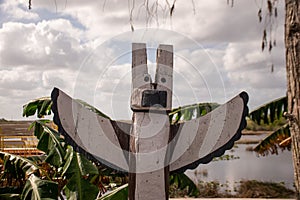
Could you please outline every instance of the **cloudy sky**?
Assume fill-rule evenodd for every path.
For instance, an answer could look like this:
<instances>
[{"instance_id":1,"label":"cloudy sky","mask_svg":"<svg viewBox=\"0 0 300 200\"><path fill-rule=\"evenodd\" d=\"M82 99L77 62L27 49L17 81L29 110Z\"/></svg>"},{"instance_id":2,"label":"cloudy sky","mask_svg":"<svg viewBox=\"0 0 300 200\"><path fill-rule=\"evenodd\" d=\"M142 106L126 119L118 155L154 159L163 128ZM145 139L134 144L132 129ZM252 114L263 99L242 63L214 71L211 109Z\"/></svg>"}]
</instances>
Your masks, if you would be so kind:
<instances>
[{"instance_id":1,"label":"cloudy sky","mask_svg":"<svg viewBox=\"0 0 300 200\"><path fill-rule=\"evenodd\" d=\"M159 1L158 7L155 0L148 0L148 9L142 1L106 0L99 1L91 0L82 1L76 0L36 1L32 0L32 9L28 10L28 0L0 0L0 118L11 119L22 119L22 105L32 99L45 96L50 96L53 87L57 87L76 98L82 99L95 106L115 119L131 119L129 104L131 85L131 42L138 42L147 43L148 51L148 65L150 73L154 76L155 66L155 50L159 44L171 44L174 48L174 84L173 107L198 102L214 102L223 103L244 90L250 95L249 106L251 110L268 101L285 95L286 83L283 35L284 17L283 1L278 3L278 18L272 21L272 39L276 39L277 46L270 53L261 51L261 45L262 33L265 27L270 28L270 22L265 9L265 0L235 0L233 8L225 1L214 0L210 1L176 1L175 8L172 18L168 15L168 5L163 1ZM257 12L262 6L264 18L262 24L258 22ZM275 72L270 72L273 63ZM135 30L131 32L131 24ZM173 1L169 0L171 6Z\"/></svg>"}]
</instances>

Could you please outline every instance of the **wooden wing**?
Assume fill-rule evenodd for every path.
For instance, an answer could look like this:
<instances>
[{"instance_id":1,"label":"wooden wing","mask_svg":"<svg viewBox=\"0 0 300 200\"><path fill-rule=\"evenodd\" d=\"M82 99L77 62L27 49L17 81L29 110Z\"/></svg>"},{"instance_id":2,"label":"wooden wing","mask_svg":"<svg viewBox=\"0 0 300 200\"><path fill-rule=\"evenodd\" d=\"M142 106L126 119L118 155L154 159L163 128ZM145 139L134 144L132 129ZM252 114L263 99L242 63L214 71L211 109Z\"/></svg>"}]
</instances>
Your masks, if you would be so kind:
<instances>
[{"instance_id":1,"label":"wooden wing","mask_svg":"<svg viewBox=\"0 0 300 200\"><path fill-rule=\"evenodd\" d=\"M234 141L238 140L241 136L241 132L246 126L246 122L245 118L248 113L248 109L247 104L248 100L248 96L246 92L242 92L231 100L212 111L205 116L172 126L172 132L169 145L169 154L170 171L181 172L186 170L195 168L202 163L208 163L215 157L223 155L225 151L233 147Z\"/></svg>"},{"instance_id":2,"label":"wooden wing","mask_svg":"<svg viewBox=\"0 0 300 200\"><path fill-rule=\"evenodd\" d=\"M77 150L86 155L90 158L111 168L120 170L121 171L128 171L128 150L130 129L131 125L123 122L117 122L101 116L85 107L85 106L58 89L54 88L51 95L53 103L52 110L54 114L54 121L58 126L59 131L63 134L68 143L72 145Z\"/></svg>"}]
</instances>

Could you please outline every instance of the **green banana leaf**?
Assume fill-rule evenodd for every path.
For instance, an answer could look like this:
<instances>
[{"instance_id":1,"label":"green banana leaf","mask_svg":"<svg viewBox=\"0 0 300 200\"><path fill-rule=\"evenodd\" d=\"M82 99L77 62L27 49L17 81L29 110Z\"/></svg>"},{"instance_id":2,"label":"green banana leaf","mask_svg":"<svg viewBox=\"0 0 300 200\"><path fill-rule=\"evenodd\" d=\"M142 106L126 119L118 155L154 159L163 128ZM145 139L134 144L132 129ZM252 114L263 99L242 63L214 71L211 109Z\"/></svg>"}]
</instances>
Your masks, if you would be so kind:
<instances>
[{"instance_id":1,"label":"green banana leaf","mask_svg":"<svg viewBox=\"0 0 300 200\"><path fill-rule=\"evenodd\" d=\"M28 102L27 104L23 105L23 116L27 117L32 116L36 114L38 118L42 118L46 115L51 115L51 107L53 102L52 101L50 97L41 97L43 98L38 98ZM99 110L93 106L82 100L77 99L78 102L91 111L103 117L110 119L109 117Z\"/></svg>"},{"instance_id":2,"label":"green banana leaf","mask_svg":"<svg viewBox=\"0 0 300 200\"><path fill-rule=\"evenodd\" d=\"M63 169L62 175L64 175L76 173L80 173L81 176L92 175L96 175L98 174L98 170L96 166L83 156L80 154L74 151L72 146L68 146L66 151L65 162Z\"/></svg>"},{"instance_id":3,"label":"green banana leaf","mask_svg":"<svg viewBox=\"0 0 300 200\"><path fill-rule=\"evenodd\" d=\"M274 122L274 121L279 119L283 117L283 113L287 111L287 97L281 97L265 104L259 107L253 111L249 113L249 117L259 125L262 124L269 124Z\"/></svg>"},{"instance_id":4,"label":"green banana leaf","mask_svg":"<svg viewBox=\"0 0 300 200\"><path fill-rule=\"evenodd\" d=\"M253 111L249 113L249 115L250 119L254 121L258 124L271 124L275 122L277 121L275 120L281 120L284 118L283 115L284 112L287 112L287 97L281 97L265 104L259 107ZM281 148L283 150L287 149L290 150L291 146L280 146L280 143L284 140L290 137L290 134L289 127L288 123L286 123L283 125L268 136L261 141L257 146L255 146L253 150L259 154L264 156L270 154L268 153L274 154L278 154L278 148Z\"/></svg>"},{"instance_id":5,"label":"green banana leaf","mask_svg":"<svg viewBox=\"0 0 300 200\"><path fill-rule=\"evenodd\" d=\"M188 195L193 196L197 196L199 192L199 191L197 187L193 181L186 175L183 173L176 173L171 175L170 176L169 180L170 185L173 185L177 186L178 189L183 190L187 188L188 194Z\"/></svg>"},{"instance_id":6,"label":"green banana leaf","mask_svg":"<svg viewBox=\"0 0 300 200\"><path fill-rule=\"evenodd\" d=\"M8 173L12 176L17 179L26 179L26 177L28 177L32 174L39 173L39 167L33 162L23 157L11 154L6 152L1 152L0 150L0 158L3 162L3 169L4 173Z\"/></svg>"},{"instance_id":7,"label":"green banana leaf","mask_svg":"<svg viewBox=\"0 0 300 200\"><path fill-rule=\"evenodd\" d=\"M3 164L3 173L1 177L2 181L13 182L8 180L12 177L19 182L19 183L21 187L16 187L12 188L8 186L4 188L1 188L0 200L1 199L19 199L23 196L15 192L19 192L21 193L22 184L24 181L25 185L22 193L24 193L29 192L35 189L32 188L36 188L40 187L34 184L36 183L29 185L28 180L30 181L35 180L40 173L39 172L40 169L36 163L30 160L20 156L14 155L4 152L0 152L0 159L2 160ZM25 197L21 199L32 199L28 197L25 198ZM57 199L56 195L53 199ZM42 182L49 182L43 180ZM49 191L48 189L44 191ZM49 196L51 195L53 194L49 194ZM54 193L55 195L55 190ZM36 199L38 198L33 198Z\"/></svg>"},{"instance_id":8,"label":"green banana leaf","mask_svg":"<svg viewBox=\"0 0 300 200\"><path fill-rule=\"evenodd\" d=\"M20 194L16 194L6 193L0 193L0 199L3 200L20 200Z\"/></svg>"},{"instance_id":9,"label":"green banana leaf","mask_svg":"<svg viewBox=\"0 0 300 200\"><path fill-rule=\"evenodd\" d=\"M52 200L50 199L56 200L58 196L58 184L54 182L46 180L42 180L33 174L27 179L25 186L21 195L21 199L24 200Z\"/></svg>"},{"instance_id":10,"label":"green banana leaf","mask_svg":"<svg viewBox=\"0 0 300 200\"><path fill-rule=\"evenodd\" d=\"M16 194L20 195L20 194L22 191L17 187L0 187L0 195L1 195L8 197L9 197L11 193L12 198L13 196L17 196ZM3 196L0 196L1 197Z\"/></svg>"},{"instance_id":11,"label":"green banana leaf","mask_svg":"<svg viewBox=\"0 0 300 200\"><path fill-rule=\"evenodd\" d=\"M180 121L186 121L190 120L194 118L197 118L206 114L210 112L219 106L219 104L215 103L201 103L197 104L187 105L186 106L175 108L169 113L169 117L171 124L174 124Z\"/></svg>"},{"instance_id":12,"label":"green banana leaf","mask_svg":"<svg viewBox=\"0 0 300 200\"><path fill-rule=\"evenodd\" d=\"M127 200L128 198L128 184L125 184L121 186L113 190L113 191L106 194L97 199L98 200Z\"/></svg>"},{"instance_id":13,"label":"green banana leaf","mask_svg":"<svg viewBox=\"0 0 300 200\"><path fill-rule=\"evenodd\" d=\"M40 98L33 100L29 102L23 106L23 116L27 116L26 117L30 116L35 115L36 112L38 117L38 118L42 118L45 115L50 115L51 113L51 111L52 101L50 97L44 97Z\"/></svg>"},{"instance_id":14,"label":"green banana leaf","mask_svg":"<svg viewBox=\"0 0 300 200\"><path fill-rule=\"evenodd\" d=\"M71 146L68 146L65 157L65 163L63 169L62 176L67 176L68 181L64 188L64 192L65 192L68 199L77 199L81 200L90 199L96 199L97 195L99 192L98 188L94 185L86 178L88 175L92 176L98 174L98 170L96 166L79 153L75 152Z\"/></svg>"},{"instance_id":15,"label":"green banana leaf","mask_svg":"<svg viewBox=\"0 0 300 200\"><path fill-rule=\"evenodd\" d=\"M46 159L45 161L52 165L59 167L64 161L65 152L64 141L63 139L58 132L53 129L52 129L43 123L39 121L35 121L34 123L33 121L34 133L35 135L39 140L37 147L37 149L38 149L46 153Z\"/></svg>"},{"instance_id":16,"label":"green banana leaf","mask_svg":"<svg viewBox=\"0 0 300 200\"><path fill-rule=\"evenodd\" d=\"M260 155L265 156L269 154L269 153L274 154L278 154L278 150L279 148L285 151L286 147L289 151L291 147L291 145L285 146L281 146L280 143L284 140L290 137L289 125L287 124L286 124L280 128L272 133L261 141L258 145L254 147L254 151L256 152Z\"/></svg>"},{"instance_id":17,"label":"green banana leaf","mask_svg":"<svg viewBox=\"0 0 300 200\"><path fill-rule=\"evenodd\" d=\"M45 162L62 169L61 176L66 176L67 182L63 189L68 199L85 199L97 196L98 192L98 188L86 179L98 173L98 170L96 166L79 153L75 152L71 146L65 145L65 141L60 135L60 134L43 123L40 123L40 121L34 121L35 134L39 140L37 147L38 149L43 151L46 153L46 157ZM56 174L59 175L59 173Z\"/></svg>"}]
</instances>

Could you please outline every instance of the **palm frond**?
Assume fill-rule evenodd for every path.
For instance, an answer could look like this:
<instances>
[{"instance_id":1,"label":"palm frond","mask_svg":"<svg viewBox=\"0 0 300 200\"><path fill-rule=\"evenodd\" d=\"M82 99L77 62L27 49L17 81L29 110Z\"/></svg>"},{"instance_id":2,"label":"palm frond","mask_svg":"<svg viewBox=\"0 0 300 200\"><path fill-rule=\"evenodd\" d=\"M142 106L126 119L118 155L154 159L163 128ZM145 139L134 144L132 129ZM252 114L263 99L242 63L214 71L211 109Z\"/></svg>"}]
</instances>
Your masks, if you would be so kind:
<instances>
[{"instance_id":1,"label":"palm frond","mask_svg":"<svg viewBox=\"0 0 300 200\"><path fill-rule=\"evenodd\" d=\"M51 113L51 110L52 102L50 97L41 97L43 98L38 98L31 101L24 105L23 106L23 116L29 117L30 116L35 115L36 112L38 118L43 118L43 116L52 114Z\"/></svg>"},{"instance_id":2,"label":"palm frond","mask_svg":"<svg viewBox=\"0 0 300 200\"><path fill-rule=\"evenodd\" d=\"M290 137L289 125L287 124L286 124L280 128L272 133L264 139L256 146L254 147L254 151L263 156L270 154L268 153L274 154L278 154L278 148L282 149L282 150L286 149L290 149L292 147L289 145L280 145L282 142Z\"/></svg>"},{"instance_id":3,"label":"palm frond","mask_svg":"<svg viewBox=\"0 0 300 200\"><path fill-rule=\"evenodd\" d=\"M287 98L286 96L274 100L263 105L253 111L249 113L249 117L259 125L263 123L264 124L268 124L272 123L276 120L278 120L283 117L283 114L286 110L287 112Z\"/></svg>"},{"instance_id":4,"label":"palm frond","mask_svg":"<svg viewBox=\"0 0 300 200\"><path fill-rule=\"evenodd\" d=\"M38 118L42 118L46 115L51 115L51 111L52 101L50 97L41 97L43 98L39 98L29 101L27 104L23 105L23 116L30 117L28 116L32 116L36 114ZM83 105L85 107L91 111L103 117L110 119L109 117L99 110L93 106L82 100L78 99L77 101Z\"/></svg>"},{"instance_id":5,"label":"palm frond","mask_svg":"<svg viewBox=\"0 0 300 200\"><path fill-rule=\"evenodd\" d=\"M215 103L200 103L196 104L188 105L172 109L173 110L169 113L169 117L171 124L174 124L180 121L186 121L190 120L194 118L197 118L206 114L210 112L219 106L219 104Z\"/></svg>"}]
</instances>

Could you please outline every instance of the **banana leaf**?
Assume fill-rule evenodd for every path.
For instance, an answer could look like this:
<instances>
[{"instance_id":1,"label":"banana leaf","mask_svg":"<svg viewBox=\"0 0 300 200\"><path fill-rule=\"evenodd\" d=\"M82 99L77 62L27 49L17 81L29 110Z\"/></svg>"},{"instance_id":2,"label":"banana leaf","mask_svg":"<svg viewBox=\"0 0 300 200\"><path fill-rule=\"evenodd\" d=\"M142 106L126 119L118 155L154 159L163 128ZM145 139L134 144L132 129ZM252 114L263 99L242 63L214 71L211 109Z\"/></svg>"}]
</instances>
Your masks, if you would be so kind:
<instances>
[{"instance_id":1,"label":"banana leaf","mask_svg":"<svg viewBox=\"0 0 300 200\"><path fill-rule=\"evenodd\" d=\"M282 149L283 150L287 149L290 150L291 146L292 145L284 145L286 146L280 145L282 142L283 141L290 137L289 125L287 124L286 124L280 128L272 133L264 139L256 146L254 147L254 151L258 153L260 155L265 156L269 154L269 153L274 154L278 154L278 149Z\"/></svg>"},{"instance_id":2,"label":"banana leaf","mask_svg":"<svg viewBox=\"0 0 300 200\"><path fill-rule=\"evenodd\" d=\"M275 122L277 120L282 120L283 118L283 113L288 111L287 110L287 97L283 97L276 99L263 105L253 111L249 113L249 117L258 124L271 124ZM290 137L289 125L286 123L261 141L258 145L254 147L254 151L263 156L270 154L268 153L274 154L278 154L278 149L282 149L283 150L288 149L289 151L291 147L290 143L285 143L285 145L280 145L280 143Z\"/></svg>"},{"instance_id":3,"label":"banana leaf","mask_svg":"<svg viewBox=\"0 0 300 200\"><path fill-rule=\"evenodd\" d=\"M171 124L174 124L180 121L186 121L190 120L194 118L197 118L206 114L210 112L219 106L219 104L215 103L201 103L197 104L187 105L186 106L175 108L169 113L169 117Z\"/></svg>"},{"instance_id":4,"label":"banana leaf","mask_svg":"<svg viewBox=\"0 0 300 200\"><path fill-rule=\"evenodd\" d=\"M40 200L44 199L51 200L51 199L56 200L58 197L58 184L54 182L46 180L43 180L32 174L28 179L22 193L21 198L23 200Z\"/></svg>"},{"instance_id":5,"label":"banana leaf","mask_svg":"<svg viewBox=\"0 0 300 200\"><path fill-rule=\"evenodd\" d=\"M50 97L43 97L31 101L24 105L23 106L23 116L25 116L27 117L35 115L36 112L39 119L46 115L50 115L51 113L51 111L52 101Z\"/></svg>"},{"instance_id":6,"label":"banana leaf","mask_svg":"<svg viewBox=\"0 0 300 200\"><path fill-rule=\"evenodd\" d=\"M45 124L39 121L34 121L36 122L33 122L34 129L34 133L35 135L39 140L37 147L37 149L41 150L41 151L45 152L46 156L46 160L45 161L53 165L58 167L64 162L65 150L64 141L63 139L58 132L45 125Z\"/></svg>"},{"instance_id":7,"label":"banana leaf","mask_svg":"<svg viewBox=\"0 0 300 200\"><path fill-rule=\"evenodd\" d=\"M193 181L186 175L183 173L175 173L171 175L170 176L169 181L170 185L176 185L178 189L183 190L187 188L188 194L190 196L197 196L199 192L198 188L197 187Z\"/></svg>"},{"instance_id":8,"label":"banana leaf","mask_svg":"<svg viewBox=\"0 0 300 200\"><path fill-rule=\"evenodd\" d=\"M29 101L27 104L23 105L23 118L24 116L27 117L32 116L36 114L38 118L42 118L46 115L51 115L51 111L52 101L50 97L41 97L43 98L39 98ZM94 112L101 116L109 119L109 117L99 110L93 106L82 100L78 100L78 102L93 112Z\"/></svg>"},{"instance_id":9,"label":"banana leaf","mask_svg":"<svg viewBox=\"0 0 300 200\"><path fill-rule=\"evenodd\" d=\"M3 162L3 169L4 173L8 173L12 175L14 178L19 179L25 179L31 175L32 174L39 173L39 167L33 162L23 157L11 154L6 152L1 152L0 150L0 158Z\"/></svg>"},{"instance_id":10,"label":"banana leaf","mask_svg":"<svg viewBox=\"0 0 300 200\"><path fill-rule=\"evenodd\" d=\"M20 194L16 194L6 193L0 193L0 199L3 200L20 200Z\"/></svg>"},{"instance_id":11,"label":"banana leaf","mask_svg":"<svg viewBox=\"0 0 300 200\"><path fill-rule=\"evenodd\" d=\"M253 111L249 113L249 115L250 119L251 119L259 125L262 124L270 124L283 117L283 113L287 111L287 97L281 97L265 104L259 107Z\"/></svg>"},{"instance_id":12,"label":"banana leaf","mask_svg":"<svg viewBox=\"0 0 300 200\"><path fill-rule=\"evenodd\" d=\"M98 200L127 200L128 198L128 184L125 184L121 186L113 190L113 191L106 194L97 199Z\"/></svg>"},{"instance_id":13,"label":"banana leaf","mask_svg":"<svg viewBox=\"0 0 300 200\"><path fill-rule=\"evenodd\" d=\"M68 199L76 199L80 200L91 199L95 199L99 191L97 187L90 182L87 177L98 174L98 170L97 167L79 153L75 152L71 146L68 146L65 157L65 163L63 169L62 176L66 176L68 180L67 184L64 187L64 191Z\"/></svg>"}]
</instances>

